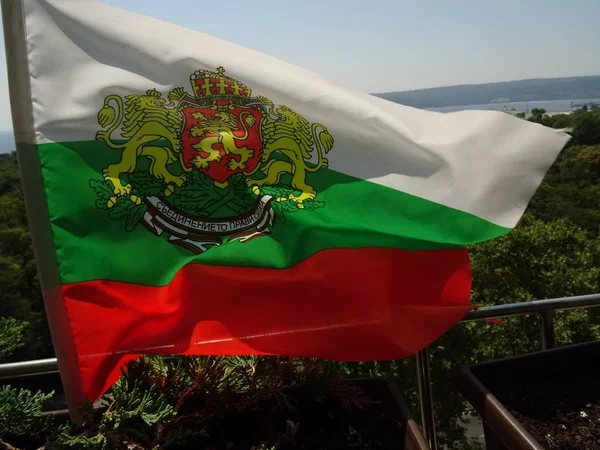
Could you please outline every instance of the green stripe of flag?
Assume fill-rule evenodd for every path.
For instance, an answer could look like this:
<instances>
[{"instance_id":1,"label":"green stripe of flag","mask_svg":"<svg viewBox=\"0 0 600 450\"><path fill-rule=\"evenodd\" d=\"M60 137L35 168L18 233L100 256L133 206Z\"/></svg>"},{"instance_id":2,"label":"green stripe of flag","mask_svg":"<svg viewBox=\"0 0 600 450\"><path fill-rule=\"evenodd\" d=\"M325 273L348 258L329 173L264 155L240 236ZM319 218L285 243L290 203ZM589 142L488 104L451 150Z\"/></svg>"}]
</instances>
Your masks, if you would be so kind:
<instances>
[{"instance_id":1,"label":"green stripe of flag","mask_svg":"<svg viewBox=\"0 0 600 450\"><path fill-rule=\"evenodd\" d=\"M182 266L193 262L216 265L266 267L283 269L294 265L322 250L337 248L389 247L412 251L462 247L505 234L509 230L467 213L328 169L309 174L308 180L318 192L317 201L324 202L324 206L313 210L299 210L285 214L285 220L276 218L271 234L244 243L232 242L198 255L167 241L167 236L156 236L140 225L128 233L124 220L110 220L108 211L96 207L97 195L90 186L90 180L102 180L102 169L110 162L120 161L120 151L109 148L101 141L42 144L39 148L54 239L63 283L74 283L100 279L156 286L167 285Z\"/></svg>"}]
</instances>

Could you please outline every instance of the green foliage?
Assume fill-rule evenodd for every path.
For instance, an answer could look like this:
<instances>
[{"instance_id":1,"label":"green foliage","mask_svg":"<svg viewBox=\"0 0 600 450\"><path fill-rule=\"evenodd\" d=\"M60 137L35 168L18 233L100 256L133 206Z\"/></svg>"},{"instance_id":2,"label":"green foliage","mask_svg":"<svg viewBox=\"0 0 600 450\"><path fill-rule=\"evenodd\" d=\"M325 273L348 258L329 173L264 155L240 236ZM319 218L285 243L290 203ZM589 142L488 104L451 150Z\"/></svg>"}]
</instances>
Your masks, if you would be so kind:
<instances>
[{"instance_id":1,"label":"green foliage","mask_svg":"<svg viewBox=\"0 0 600 450\"><path fill-rule=\"evenodd\" d=\"M599 241L571 222L565 219L548 222L538 219L529 212L511 233L503 237L474 246L470 250L473 277L472 304L482 306L592 293L600 291ZM432 374L436 404L436 418L440 431L440 440L450 448L469 448L462 430L458 428L457 419L465 409L463 401L446 377L454 367L540 350L539 318L533 315L513 318L504 318L501 325L476 322L456 326L430 346ZM557 345L562 345L596 339L600 339L600 316L595 309L566 311L557 314L555 320L555 334Z\"/></svg>"},{"instance_id":2,"label":"green foliage","mask_svg":"<svg viewBox=\"0 0 600 450\"><path fill-rule=\"evenodd\" d=\"M81 436L77 435L73 436L65 429L58 437L56 447L61 449L84 450L108 450L108 441L106 436L102 434L97 434L90 437L85 435Z\"/></svg>"},{"instance_id":3,"label":"green foliage","mask_svg":"<svg viewBox=\"0 0 600 450\"><path fill-rule=\"evenodd\" d=\"M86 423L80 427L72 426L62 428L54 443L61 448L104 450L125 448L138 449L173 448L208 437L207 427L216 419L250 413L266 401L274 400L277 408L283 411L293 411L295 406L288 393L291 389L304 389L319 399L334 398L347 408L363 408L373 403L362 391L341 379L333 364L293 358L257 357L181 357L168 359L155 356L145 356L129 364L123 375L102 400L108 407L103 411L88 409ZM275 442L263 442L252 448L275 448ZM284 431L293 435L296 425L289 430L289 423Z\"/></svg>"},{"instance_id":4,"label":"green foliage","mask_svg":"<svg viewBox=\"0 0 600 450\"><path fill-rule=\"evenodd\" d=\"M290 199L290 195L299 195L298 191L288 186L264 186L260 188L260 193L264 195L268 195L272 196L274 200L271 204L275 213L279 219L284 220L286 213L292 213L303 210L311 211L325 206L325 202L313 199L306 199L300 204Z\"/></svg>"},{"instance_id":5,"label":"green foliage","mask_svg":"<svg viewBox=\"0 0 600 450\"><path fill-rule=\"evenodd\" d=\"M21 322L27 322L30 326L23 330L23 345L11 352L10 358L15 360L44 358L53 356L53 351L38 279L37 271L19 178L16 153L0 155L0 291L2 297L0 303L0 317L11 317Z\"/></svg>"},{"instance_id":6,"label":"green foliage","mask_svg":"<svg viewBox=\"0 0 600 450\"><path fill-rule=\"evenodd\" d=\"M293 194L299 195L298 191L288 186L264 186L255 194L247 184L243 174L236 174L230 177L226 186L219 187L205 174L195 170L189 173L183 186L176 188L168 200L172 205L188 213L205 217L228 217L248 212L256 203L258 193L273 196L274 200L271 204L279 219L284 220L285 214L304 210L311 211L324 206L324 202L312 199L306 199L300 204L288 198ZM134 231L147 209L145 204L136 204L137 200L149 196L163 197L164 191L164 184L154 178L142 164L139 169L127 176L132 188L133 199L129 196L116 197L110 180L92 179L89 184L96 194L96 207L107 211L110 219L125 221L127 231Z\"/></svg>"},{"instance_id":7,"label":"green foliage","mask_svg":"<svg viewBox=\"0 0 600 450\"><path fill-rule=\"evenodd\" d=\"M147 209L146 204L138 204L129 197L118 197L114 195L111 182L107 180L92 179L89 184L97 196L96 207L108 211L108 217L112 220L123 220L125 223L125 229L131 232L136 228Z\"/></svg>"},{"instance_id":8,"label":"green foliage","mask_svg":"<svg viewBox=\"0 0 600 450\"><path fill-rule=\"evenodd\" d=\"M94 179L90 180L89 184L96 194L98 198L96 201L96 207L100 209L104 209L108 210L108 205L110 198L114 196L112 185L109 181L105 180L97 179L99 180Z\"/></svg>"},{"instance_id":9,"label":"green foliage","mask_svg":"<svg viewBox=\"0 0 600 450\"><path fill-rule=\"evenodd\" d=\"M179 207L186 211L202 216L208 216L221 206L219 202L224 197L221 195L221 190L216 187L209 177L204 174L197 171L193 171L189 178L188 182L182 187L176 190L176 194L171 201L173 202L174 206Z\"/></svg>"},{"instance_id":10,"label":"green foliage","mask_svg":"<svg viewBox=\"0 0 600 450\"><path fill-rule=\"evenodd\" d=\"M473 302L481 304L500 304L517 294L521 300L529 300L582 294L598 291L600 278L600 268L596 264L597 253L596 242L584 231L566 219L545 222L528 214L523 217L518 227L509 234L492 241L485 242L473 247L471 251L471 258L474 275L474 289Z\"/></svg>"},{"instance_id":11,"label":"green foliage","mask_svg":"<svg viewBox=\"0 0 600 450\"><path fill-rule=\"evenodd\" d=\"M136 228L147 209L146 205L138 205L129 199L123 197L119 197L116 203L109 211L108 217L113 220L125 220L125 229L128 231L132 231Z\"/></svg>"},{"instance_id":12,"label":"green foliage","mask_svg":"<svg viewBox=\"0 0 600 450\"><path fill-rule=\"evenodd\" d=\"M234 175L228 180L229 184L229 189L231 193L231 197L227 204L227 206L233 210L237 214L241 214L250 210L256 204L256 197L252 192L251 188L248 187L245 176L240 173Z\"/></svg>"},{"instance_id":13,"label":"green foliage","mask_svg":"<svg viewBox=\"0 0 600 450\"><path fill-rule=\"evenodd\" d=\"M578 145L569 147L564 150L545 178L529 206L529 212L542 220L549 221L566 218L584 229L592 236L597 236L600 231L600 144L584 147Z\"/></svg>"},{"instance_id":14,"label":"green foliage","mask_svg":"<svg viewBox=\"0 0 600 450\"><path fill-rule=\"evenodd\" d=\"M535 108L531 112L531 117L527 120L557 129L572 128L570 132L572 139L568 145L587 146L592 146L600 144L600 108L589 110L586 108L579 109L570 114L559 114L552 116L546 115L546 110Z\"/></svg>"},{"instance_id":15,"label":"green foliage","mask_svg":"<svg viewBox=\"0 0 600 450\"><path fill-rule=\"evenodd\" d=\"M52 397L53 393L45 394L40 391L35 393L25 389L17 389L7 385L0 387L0 448L2 448L2 441L26 436L30 439L35 439L52 429L53 421L50 416L42 417L41 413L45 402ZM29 324L11 318L0 318L0 363L4 360L10 353L23 346L23 333Z\"/></svg>"},{"instance_id":16,"label":"green foliage","mask_svg":"<svg viewBox=\"0 0 600 450\"><path fill-rule=\"evenodd\" d=\"M600 108L591 110L583 109L575 112L573 115L573 137L576 144L582 146L588 146L600 144Z\"/></svg>"},{"instance_id":17,"label":"green foliage","mask_svg":"<svg viewBox=\"0 0 600 450\"><path fill-rule=\"evenodd\" d=\"M152 384L145 388L146 378L141 377L134 380L131 376L124 376L112 387L110 395L104 398L109 407L103 412L95 411L88 407L87 423L81 428L74 426L64 427L58 436L57 443L61 448L70 449L119 449L124 442L136 449L156 448L152 443L161 426L175 416L174 408L168 403L166 398L158 393L158 385Z\"/></svg>"},{"instance_id":18,"label":"green foliage","mask_svg":"<svg viewBox=\"0 0 600 450\"><path fill-rule=\"evenodd\" d=\"M115 407L114 411L110 411L104 414L103 419L106 424L111 424L115 429L120 428L137 428L142 425L139 421L148 426L153 426L159 422L171 418L174 414L173 408L166 402L166 399L158 394L156 385L152 385L147 389L142 388L143 381L139 379L133 381L133 386L130 388L127 382L122 379L113 385L112 392Z\"/></svg>"},{"instance_id":19,"label":"green foliage","mask_svg":"<svg viewBox=\"0 0 600 450\"><path fill-rule=\"evenodd\" d=\"M52 420L51 416L41 416L44 403L53 396L53 393L47 394L40 392L33 393L25 389L16 389L9 386L0 387L0 439L10 439L11 437L23 435L39 435L51 428Z\"/></svg>"},{"instance_id":20,"label":"green foliage","mask_svg":"<svg viewBox=\"0 0 600 450\"><path fill-rule=\"evenodd\" d=\"M581 229L565 219L551 222L545 222L527 214L519 226L506 236L474 246L471 250L473 278L473 304L482 306L593 293L600 291L600 268L597 263L599 256L597 241L591 238ZM449 362L465 364L539 350L539 338L538 318L534 316L523 317L502 319L502 325L472 323L457 327L439 340L445 354L442 358ZM557 342L562 344L600 338L600 328L595 322L593 309L562 313L556 319Z\"/></svg>"},{"instance_id":21,"label":"green foliage","mask_svg":"<svg viewBox=\"0 0 600 450\"><path fill-rule=\"evenodd\" d=\"M17 349L23 346L23 333L29 324L12 318L8 318L0 317L0 362L4 361L9 355Z\"/></svg>"},{"instance_id":22,"label":"green foliage","mask_svg":"<svg viewBox=\"0 0 600 450\"><path fill-rule=\"evenodd\" d=\"M229 216L246 212L255 204L256 198L246 184L243 174L236 174L229 179L226 187L220 188L206 175L198 171L192 171L188 176L188 181L180 188L176 188L174 193L170 200L173 205L191 213L206 217L211 216Z\"/></svg>"},{"instance_id":23,"label":"green foliage","mask_svg":"<svg viewBox=\"0 0 600 450\"><path fill-rule=\"evenodd\" d=\"M531 116L529 120L533 122L540 123L544 120L546 112L546 110L542 108L533 108L531 112Z\"/></svg>"},{"instance_id":24,"label":"green foliage","mask_svg":"<svg viewBox=\"0 0 600 450\"><path fill-rule=\"evenodd\" d=\"M150 174L149 170L138 170L128 175L128 180L134 188L133 192L140 197L155 196L159 196L163 194L164 190L164 184Z\"/></svg>"}]
</instances>

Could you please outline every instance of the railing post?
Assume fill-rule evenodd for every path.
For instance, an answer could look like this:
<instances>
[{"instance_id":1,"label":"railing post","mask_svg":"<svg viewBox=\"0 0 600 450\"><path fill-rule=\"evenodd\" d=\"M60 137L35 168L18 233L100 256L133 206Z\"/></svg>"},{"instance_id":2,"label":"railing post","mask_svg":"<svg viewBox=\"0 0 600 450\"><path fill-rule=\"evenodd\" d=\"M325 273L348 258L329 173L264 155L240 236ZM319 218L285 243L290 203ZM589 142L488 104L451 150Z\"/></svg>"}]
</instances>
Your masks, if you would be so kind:
<instances>
[{"instance_id":1,"label":"railing post","mask_svg":"<svg viewBox=\"0 0 600 450\"><path fill-rule=\"evenodd\" d=\"M554 322L554 310L550 309L545 310L539 312L540 317L541 339L541 346L543 350L551 349L555 347Z\"/></svg>"},{"instance_id":2,"label":"railing post","mask_svg":"<svg viewBox=\"0 0 600 450\"><path fill-rule=\"evenodd\" d=\"M424 435L427 440L429 445L432 450L437 450L437 443L434 414L432 389L430 372L428 347L426 347L416 354L417 372L417 376L421 409L422 423Z\"/></svg>"}]
</instances>

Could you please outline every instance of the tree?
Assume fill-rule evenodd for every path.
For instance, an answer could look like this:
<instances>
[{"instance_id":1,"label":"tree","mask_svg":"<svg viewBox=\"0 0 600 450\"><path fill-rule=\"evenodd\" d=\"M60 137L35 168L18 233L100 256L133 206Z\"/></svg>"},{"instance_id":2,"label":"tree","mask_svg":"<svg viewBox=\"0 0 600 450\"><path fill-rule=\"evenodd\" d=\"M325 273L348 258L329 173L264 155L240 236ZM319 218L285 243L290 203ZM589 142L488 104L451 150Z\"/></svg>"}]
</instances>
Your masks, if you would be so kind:
<instances>
[{"instance_id":1,"label":"tree","mask_svg":"<svg viewBox=\"0 0 600 450\"><path fill-rule=\"evenodd\" d=\"M546 112L546 110L541 108L533 108L531 112L531 116L528 120L532 122L543 124Z\"/></svg>"},{"instance_id":2,"label":"tree","mask_svg":"<svg viewBox=\"0 0 600 450\"><path fill-rule=\"evenodd\" d=\"M544 121L544 124L549 127L557 129L564 129L573 127L574 118L574 114L558 114L553 116L547 116Z\"/></svg>"},{"instance_id":3,"label":"tree","mask_svg":"<svg viewBox=\"0 0 600 450\"><path fill-rule=\"evenodd\" d=\"M559 114L552 116L545 115L545 111L541 109L536 109L532 110L532 115L529 120L552 128L559 129L572 128L571 134L572 139L567 146L592 146L600 144L600 109L598 108L589 110L585 107L568 114Z\"/></svg>"},{"instance_id":4,"label":"tree","mask_svg":"<svg viewBox=\"0 0 600 450\"><path fill-rule=\"evenodd\" d=\"M597 239L591 239L585 231L565 219L549 222L544 222L528 214L513 232L503 237L477 245L471 251L473 278L473 290L472 303L476 305L491 305L594 293L600 291L599 243ZM479 361L539 350L539 335L538 320L534 315L521 318L503 320L504 325L466 326L465 332L472 346L471 355L465 362ZM558 316L555 322L557 344L566 344L600 338L600 324L594 321L598 318L597 312L592 309L565 313ZM450 332L444 339L450 349L454 346L453 336ZM459 348L452 353L460 357Z\"/></svg>"},{"instance_id":5,"label":"tree","mask_svg":"<svg viewBox=\"0 0 600 450\"><path fill-rule=\"evenodd\" d=\"M10 317L0 317L0 362L5 361L12 352L23 346L23 333L28 324Z\"/></svg>"},{"instance_id":6,"label":"tree","mask_svg":"<svg viewBox=\"0 0 600 450\"><path fill-rule=\"evenodd\" d=\"M1 386L0 391L0 448L10 448L2 441L21 435L38 435L44 433L52 423L52 419L41 415L44 402L53 396L53 393L47 394L40 392L34 393L25 389L17 389L10 386ZM10 318L0 317L0 362L4 362L12 352L23 346L23 333L29 324Z\"/></svg>"},{"instance_id":7,"label":"tree","mask_svg":"<svg viewBox=\"0 0 600 450\"><path fill-rule=\"evenodd\" d=\"M13 153L0 155L0 289L2 293L2 302L0 302L0 317L11 317L30 324L24 332L24 345L13 353L12 357L17 360L42 358L54 356L43 304L37 271L19 178L16 155Z\"/></svg>"},{"instance_id":8,"label":"tree","mask_svg":"<svg viewBox=\"0 0 600 450\"><path fill-rule=\"evenodd\" d=\"M529 211L537 218L548 221L566 218L589 232L593 237L598 235L600 223L600 145L586 147L578 146L571 146L564 150L545 178L529 205Z\"/></svg>"},{"instance_id":9,"label":"tree","mask_svg":"<svg viewBox=\"0 0 600 450\"><path fill-rule=\"evenodd\" d=\"M573 137L577 145L587 146L600 144L600 109L597 109L589 111L587 109L576 111L573 115Z\"/></svg>"}]
</instances>

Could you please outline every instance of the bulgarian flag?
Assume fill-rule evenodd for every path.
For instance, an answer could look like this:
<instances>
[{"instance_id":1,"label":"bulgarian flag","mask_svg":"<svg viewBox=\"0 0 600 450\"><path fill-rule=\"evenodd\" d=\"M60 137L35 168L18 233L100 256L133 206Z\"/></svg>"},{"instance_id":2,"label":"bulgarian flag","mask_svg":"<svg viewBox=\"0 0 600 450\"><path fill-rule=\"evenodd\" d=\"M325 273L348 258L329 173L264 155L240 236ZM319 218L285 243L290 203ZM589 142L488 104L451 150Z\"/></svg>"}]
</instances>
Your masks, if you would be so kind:
<instances>
[{"instance_id":1,"label":"bulgarian flag","mask_svg":"<svg viewBox=\"0 0 600 450\"><path fill-rule=\"evenodd\" d=\"M123 363L142 354L241 355L254 354L289 355L350 361L399 359L410 356L443 334L472 309L469 302L471 282L467 246L506 234L516 225L542 178L568 140L566 134L495 111L469 111L446 114L410 108L343 87L309 71L246 48L191 30L88 0L18 0L2 3L14 128L26 201L53 339L70 404L98 397L114 382Z\"/></svg>"}]
</instances>

